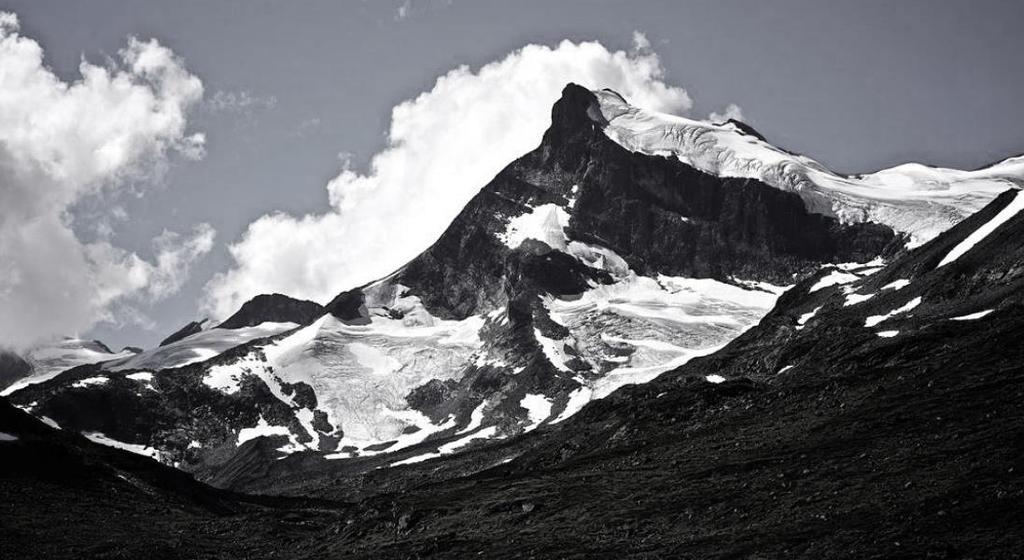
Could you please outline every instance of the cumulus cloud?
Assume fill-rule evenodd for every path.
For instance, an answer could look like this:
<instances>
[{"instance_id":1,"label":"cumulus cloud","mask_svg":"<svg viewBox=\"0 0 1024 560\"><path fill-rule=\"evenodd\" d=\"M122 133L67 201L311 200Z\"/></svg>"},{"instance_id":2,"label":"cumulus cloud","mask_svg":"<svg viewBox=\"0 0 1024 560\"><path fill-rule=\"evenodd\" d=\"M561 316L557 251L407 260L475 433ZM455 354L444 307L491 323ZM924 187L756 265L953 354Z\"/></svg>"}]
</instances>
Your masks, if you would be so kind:
<instances>
[{"instance_id":1,"label":"cumulus cloud","mask_svg":"<svg viewBox=\"0 0 1024 560\"><path fill-rule=\"evenodd\" d=\"M166 232L154 241L155 262L150 262L108 243L109 232L101 224L98 241L84 242L75 235L70 208L87 197L102 197L130 182L136 189L164 167L168 155L173 152L194 158L203 156L204 136L186 132L187 110L201 99L203 90L200 80L188 72L177 55L154 40L142 41L132 38L108 67L80 62L80 80L65 83L45 66L42 47L34 40L20 35L18 18L12 13L0 13L0 345L23 346L47 336L77 333L102 320L113 320L113 310L138 298L160 298L179 288L192 262L211 248L214 230L204 224L185 237Z\"/></svg>"},{"instance_id":2,"label":"cumulus cloud","mask_svg":"<svg viewBox=\"0 0 1024 560\"><path fill-rule=\"evenodd\" d=\"M742 110L739 106L734 103L730 103L722 113L714 112L710 113L708 120L714 123L722 123L731 119L744 122Z\"/></svg>"},{"instance_id":3,"label":"cumulus cloud","mask_svg":"<svg viewBox=\"0 0 1024 560\"><path fill-rule=\"evenodd\" d=\"M259 293L276 292L324 302L340 291L390 273L415 256L436 239L472 196L509 162L537 146L550 121L550 108L568 81L592 88L611 87L642 107L679 114L690 109L691 100L683 89L666 85L660 61L641 34L632 52L612 51L597 42L562 42L554 48L531 44L475 71L463 65L438 78L432 89L393 108L387 148L373 157L365 174L345 167L327 186L331 208L325 213L297 217L279 213L263 216L250 225L240 241L230 246L234 268L215 277L207 286L206 310L216 317L226 317L243 302Z\"/></svg>"}]
</instances>

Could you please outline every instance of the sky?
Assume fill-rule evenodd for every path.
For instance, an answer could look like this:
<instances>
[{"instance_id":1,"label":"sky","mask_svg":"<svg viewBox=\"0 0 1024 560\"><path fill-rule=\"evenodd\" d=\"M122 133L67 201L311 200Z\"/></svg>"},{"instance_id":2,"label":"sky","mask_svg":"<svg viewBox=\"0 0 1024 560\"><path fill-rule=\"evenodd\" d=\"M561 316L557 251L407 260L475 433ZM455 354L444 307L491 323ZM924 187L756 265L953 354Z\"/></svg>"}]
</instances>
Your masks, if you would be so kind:
<instances>
[{"instance_id":1,"label":"sky","mask_svg":"<svg viewBox=\"0 0 1024 560\"><path fill-rule=\"evenodd\" d=\"M615 88L639 105L698 118L737 114L776 144L810 156L840 172L863 173L909 161L972 169L1024 151L1024 36L1017 30L1024 8L1018 1L622 1L284 1L0 0L0 11L18 16L5 24L7 47L0 60L0 315L0 343L23 345L46 335L75 334L103 340L112 347L153 345L186 322L208 315L222 317L255 293L277 291L320 300L387 272L429 244L468 198L504 165L538 143L557 92L570 79Z\"/></svg>"}]
</instances>

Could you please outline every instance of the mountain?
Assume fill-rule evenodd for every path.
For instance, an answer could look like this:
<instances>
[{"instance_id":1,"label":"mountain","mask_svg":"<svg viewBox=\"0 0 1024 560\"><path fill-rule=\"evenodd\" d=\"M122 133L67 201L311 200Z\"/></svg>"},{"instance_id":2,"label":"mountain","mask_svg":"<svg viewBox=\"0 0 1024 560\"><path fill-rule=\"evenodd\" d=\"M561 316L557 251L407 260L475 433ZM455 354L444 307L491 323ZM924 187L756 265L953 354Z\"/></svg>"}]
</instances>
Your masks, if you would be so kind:
<instances>
[{"instance_id":1,"label":"mountain","mask_svg":"<svg viewBox=\"0 0 1024 560\"><path fill-rule=\"evenodd\" d=\"M1009 190L978 213L928 243L873 271L825 270L794 285L762 321L720 351L692 361L646 384L628 387L590 405L567 422L512 441L489 445L453 458L389 469L362 483L375 489L337 540L316 548L324 555L343 549L353 557L449 556L531 557L1013 558L1023 534L1017 519L1024 506L1021 446L1024 424L1018 405L1024 394L1024 349L1014 343L1024 332L1024 193ZM352 491L320 480L325 495ZM398 539L393 524L407 515Z\"/></svg>"},{"instance_id":2,"label":"mountain","mask_svg":"<svg viewBox=\"0 0 1024 560\"><path fill-rule=\"evenodd\" d=\"M523 436L488 442L459 454L373 470L346 470L344 461L277 479L287 491L313 499L258 498L214 490L143 457L97 446L73 433L51 429L0 401L0 487L4 492L0 553L14 557L151 556L179 557L382 558L436 557L539 558L570 557L1013 558L1024 535L1017 520L1024 507L1021 400L1024 396L1024 348L1012 344L1024 331L1024 193L1012 189L954 228L885 264L828 266L791 286L759 323L715 353L692 360L647 383L621 388L560 423L543 425ZM77 521L72 530L59 522L69 514Z\"/></svg>"},{"instance_id":3,"label":"mountain","mask_svg":"<svg viewBox=\"0 0 1024 560\"><path fill-rule=\"evenodd\" d=\"M705 170L706 142L650 149L650 138L688 138L692 121L672 120L625 106L616 94L568 85L552 110L552 123L538 147L506 167L475 196L432 247L388 277L341 293L324 307L277 294L256 297L217 328L204 330L134 356L70 370L56 379L10 395L14 403L69 430L88 434L97 441L150 448L160 459L219 486L248 490L280 489L310 472L364 472L384 466L424 462L566 421L587 404L631 383L644 383L699 356L711 354L760 322L786 288L830 265L838 279L871 273L921 239L923 229L898 229L813 205L804 188L787 188L762 177L733 176L732 166ZM899 207L917 225L964 211L997 188L987 183L973 191L967 198L951 198L939 188L931 202ZM768 145L747 126L700 124L719 137L761 148ZM874 208L880 195L857 200Z\"/></svg>"},{"instance_id":4,"label":"mountain","mask_svg":"<svg viewBox=\"0 0 1024 560\"><path fill-rule=\"evenodd\" d=\"M808 211L800 197L753 179L716 177L675 159L632 152L609 139L596 94L570 84L552 110L552 124L538 148L509 165L473 199L432 247L388 278L342 293L325 307L276 295L257 297L222 325L127 359L71 370L55 381L12 396L14 402L67 428L158 450L162 459L224 486L244 486L265 478L265 468L291 468L273 459L302 452L315 453L319 462L358 458L368 469L380 461L413 461L451 453L483 440L503 438L568 418L588 402L626 384L647 381L695 356L712 352L754 324L770 309L782 287L830 262L864 262L898 251L904 240L885 225L843 222ZM251 458L266 445L259 436L275 442L266 457ZM237 337L225 337L225 327L236 327ZM406 449L394 459L376 457Z\"/></svg>"}]
</instances>

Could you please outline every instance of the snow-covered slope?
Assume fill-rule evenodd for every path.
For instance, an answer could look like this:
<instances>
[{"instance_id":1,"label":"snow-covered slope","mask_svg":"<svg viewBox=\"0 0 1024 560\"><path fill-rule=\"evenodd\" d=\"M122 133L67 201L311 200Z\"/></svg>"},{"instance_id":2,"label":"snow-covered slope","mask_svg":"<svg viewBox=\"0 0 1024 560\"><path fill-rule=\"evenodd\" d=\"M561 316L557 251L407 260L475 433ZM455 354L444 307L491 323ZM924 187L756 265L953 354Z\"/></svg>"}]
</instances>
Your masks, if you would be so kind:
<instances>
[{"instance_id":1,"label":"snow-covered slope","mask_svg":"<svg viewBox=\"0 0 1024 560\"><path fill-rule=\"evenodd\" d=\"M252 340L276 335L298 327L295 323L283 323L265 322L256 326L236 329L226 329L216 328L204 330L168 344L127 356L119 356L102 366L105 370L118 371L138 369L162 369L175 368L209 359L229 349Z\"/></svg>"},{"instance_id":2,"label":"snow-covered slope","mask_svg":"<svg viewBox=\"0 0 1024 560\"><path fill-rule=\"evenodd\" d=\"M136 354L127 349L115 353L98 341L68 337L53 343L39 345L27 352L23 357L31 365L31 373L7 387L0 395L6 395L31 384L43 382L53 378L65 370L82 365L108 361L129 359Z\"/></svg>"},{"instance_id":3,"label":"snow-covered slope","mask_svg":"<svg viewBox=\"0 0 1024 560\"><path fill-rule=\"evenodd\" d=\"M693 167L718 176L758 179L774 187L800 194L810 211L837 217L846 222L871 221L888 225L900 232L910 234L914 245L927 241L984 206L1007 188L1024 186L1024 156L1014 157L980 170L968 171L930 167L911 163L865 175L847 177L834 173L812 159L777 148L735 123L713 124L645 110L632 106L614 91L594 91L599 100L600 111L608 123L604 130L608 137L629 150L653 155L672 156Z\"/></svg>"}]
</instances>

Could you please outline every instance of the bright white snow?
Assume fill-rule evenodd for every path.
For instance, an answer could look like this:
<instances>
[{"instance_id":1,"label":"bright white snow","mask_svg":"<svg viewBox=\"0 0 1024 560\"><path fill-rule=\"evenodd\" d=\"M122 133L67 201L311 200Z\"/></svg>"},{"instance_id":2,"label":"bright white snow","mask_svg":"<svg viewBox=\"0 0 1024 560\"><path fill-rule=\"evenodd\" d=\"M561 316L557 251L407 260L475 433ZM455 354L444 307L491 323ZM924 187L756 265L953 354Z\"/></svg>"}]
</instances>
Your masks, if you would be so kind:
<instances>
[{"instance_id":1,"label":"bright white snow","mask_svg":"<svg viewBox=\"0 0 1024 560\"><path fill-rule=\"evenodd\" d=\"M908 312L918 306L921 302L921 297L916 297L905 305L886 314L870 316L865 320L865 327L872 327L896 315Z\"/></svg>"},{"instance_id":2,"label":"bright white snow","mask_svg":"<svg viewBox=\"0 0 1024 560\"><path fill-rule=\"evenodd\" d=\"M111 353L95 341L75 338L65 338L57 342L43 344L28 351L24 357L32 367L32 373L27 377L19 380L0 392L0 396L6 396L26 386L50 380L66 370L82 365L127 358L133 356L133 352L127 351Z\"/></svg>"},{"instance_id":3,"label":"bright white snow","mask_svg":"<svg viewBox=\"0 0 1024 560\"><path fill-rule=\"evenodd\" d=\"M553 248L565 251L567 247L567 238L563 230L568 225L569 215L565 209L554 204L544 204L531 209L531 211L510 219L506 227L506 231L499 236L508 247L514 249L527 239L533 239L541 241Z\"/></svg>"},{"instance_id":4,"label":"bright white snow","mask_svg":"<svg viewBox=\"0 0 1024 560\"><path fill-rule=\"evenodd\" d=\"M236 446L240 446L247 441L258 437L283 436L287 436L291 437L291 431L285 426L275 426L271 425L265 420L261 414L256 426L248 428L244 428L239 431L237 438Z\"/></svg>"},{"instance_id":5,"label":"bright white snow","mask_svg":"<svg viewBox=\"0 0 1024 560\"><path fill-rule=\"evenodd\" d=\"M876 333L878 337L887 338L891 338L897 336L900 332L897 330L892 330L890 331L881 331Z\"/></svg>"},{"instance_id":6,"label":"bright white snow","mask_svg":"<svg viewBox=\"0 0 1024 560\"><path fill-rule=\"evenodd\" d=\"M465 447L474 441L480 439L492 439L497 433L497 426L490 426L459 439L445 444L439 447L437 452L432 452L398 461L391 464L392 467L416 463L440 457L445 455L449 455Z\"/></svg>"},{"instance_id":7,"label":"bright white snow","mask_svg":"<svg viewBox=\"0 0 1024 560\"><path fill-rule=\"evenodd\" d=\"M480 427L484 419L484 410L487 405L487 401L485 401L480 403L471 413L470 422L464 428L456 433L459 435L473 431Z\"/></svg>"},{"instance_id":8,"label":"bright white snow","mask_svg":"<svg viewBox=\"0 0 1024 560\"><path fill-rule=\"evenodd\" d=\"M73 383L71 387L80 388L91 386L96 386L106 384L109 380L109 378L102 376L96 376L82 379Z\"/></svg>"},{"instance_id":9,"label":"bright white snow","mask_svg":"<svg viewBox=\"0 0 1024 560\"><path fill-rule=\"evenodd\" d=\"M266 322L256 326L237 329L224 329L214 328L202 331L167 345L147 350L141 353L104 364L104 369L115 371L131 369L141 369L156 370L181 367L190 364L205 361L229 349L252 340L276 335L298 327L295 323L282 323Z\"/></svg>"},{"instance_id":10,"label":"bright white snow","mask_svg":"<svg viewBox=\"0 0 1024 560\"><path fill-rule=\"evenodd\" d=\"M905 287L911 283L909 279L899 279L885 285L881 287L881 290L892 290L897 291Z\"/></svg>"},{"instance_id":11,"label":"bright white snow","mask_svg":"<svg viewBox=\"0 0 1024 560\"><path fill-rule=\"evenodd\" d=\"M844 303L844 307L855 305L871 299L876 294L862 294L850 293L846 295Z\"/></svg>"},{"instance_id":12,"label":"bright white snow","mask_svg":"<svg viewBox=\"0 0 1024 560\"><path fill-rule=\"evenodd\" d=\"M520 406L527 410L530 423L523 431L528 432L536 428L551 416L552 408L552 401L542 394L527 394L520 400Z\"/></svg>"},{"instance_id":13,"label":"bright white snow","mask_svg":"<svg viewBox=\"0 0 1024 560\"><path fill-rule=\"evenodd\" d=\"M915 245L925 242L984 206L1000 193L1024 182L1024 156L1011 158L990 167L975 171L934 168L916 164L907 164L866 175L849 177L837 175L813 159L789 153L743 132L731 123L713 124L645 110L630 105L614 92L597 91L601 112L609 124L603 130L609 138L631 151L673 157L700 170L723 177L757 178L771 186L798 194L811 211L837 217L846 222L872 221L889 225L898 231L911 233Z\"/></svg>"},{"instance_id":14,"label":"bright white snow","mask_svg":"<svg viewBox=\"0 0 1024 560\"><path fill-rule=\"evenodd\" d=\"M723 383L726 379L722 376L716 374L706 375L706 381L711 383L718 384Z\"/></svg>"},{"instance_id":15,"label":"bright white snow","mask_svg":"<svg viewBox=\"0 0 1024 560\"><path fill-rule=\"evenodd\" d=\"M774 304L781 290L748 289L712 280L660 276L656 279L636 275L631 272L614 284L597 286L574 299L544 298L552 319L569 329L571 335L560 343L569 342L583 360L602 375L590 378L576 377L581 387L570 393L568 402L551 423L559 423L579 411L587 402L604 397L624 385L648 382L666 371L679 367L695 357L712 353L758 322Z\"/></svg>"},{"instance_id":16,"label":"bright white snow","mask_svg":"<svg viewBox=\"0 0 1024 560\"><path fill-rule=\"evenodd\" d=\"M948 264L956 260L993 232L1000 226L1014 217L1024 208L1024 197L1019 190L1014 195L1013 200L994 217L982 226L978 228L969 235L960 243L949 252L937 266L937 268Z\"/></svg>"},{"instance_id":17,"label":"bright white snow","mask_svg":"<svg viewBox=\"0 0 1024 560\"><path fill-rule=\"evenodd\" d=\"M93 442L131 452L137 454L150 457L159 461L160 455L159 450L145 445L122 442L108 437L102 433L98 432L87 432L82 434Z\"/></svg>"},{"instance_id":18,"label":"bright white snow","mask_svg":"<svg viewBox=\"0 0 1024 560\"><path fill-rule=\"evenodd\" d=\"M809 289L809 294L831 286L852 283L860 278L858 275L846 272L836 270L823 277Z\"/></svg>"},{"instance_id":19,"label":"bright white snow","mask_svg":"<svg viewBox=\"0 0 1024 560\"><path fill-rule=\"evenodd\" d=\"M820 306L811 311L803 314L798 318L796 330L802 330L806 325L807 322L811 319L819 312L822 307Z\"/></svg>"},{"instance_id":20,"label":"bright white snow","mask_svg":"<svg viewBox=\"0 0 1024 560\"><path fill-rule=\"evenodd\" d=\"M994 309L990 309L966 315L951 318L950 320L958 321L962 321L977 320L982 318L988 315L994 311Z\"/></svg>"},{"instance_id":21,"label":"bright white snow","mask_svg":"<svg viewBox=\"0 0 1024 560\"><path fill-rule=\"evenodd\" d=\"M0 442L11 442L18 441L19 438L15 435L4 432L0 432Z\"/></svg>"}]
</instances>

